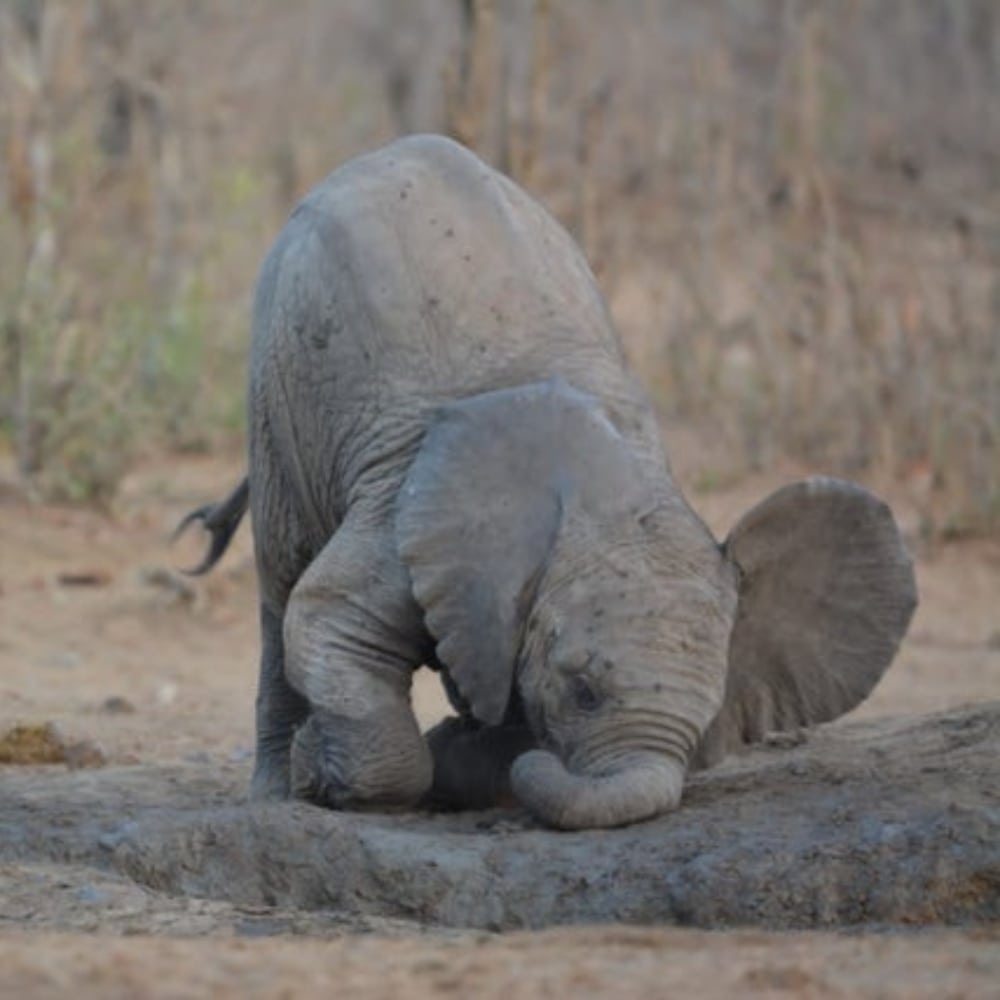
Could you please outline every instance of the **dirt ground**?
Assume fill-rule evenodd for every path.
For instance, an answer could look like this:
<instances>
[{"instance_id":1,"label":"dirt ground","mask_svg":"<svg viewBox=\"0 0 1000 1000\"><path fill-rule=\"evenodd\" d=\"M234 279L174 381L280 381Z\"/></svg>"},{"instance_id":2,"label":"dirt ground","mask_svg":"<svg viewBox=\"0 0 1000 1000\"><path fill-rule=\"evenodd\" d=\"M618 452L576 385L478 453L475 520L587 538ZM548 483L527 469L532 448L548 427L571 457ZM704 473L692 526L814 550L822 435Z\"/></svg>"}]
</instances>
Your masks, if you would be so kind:
<instances>
[{"instance_id":1,"label":"dirt ground","mask_svg":"<svg viewBox=\"0 0 1000 1000\"><path fill-rule=\"evenodd\" d=\"M771 934L756 930L704 932L666 928L584 928L509 935L437 931L387 921L345 924L335 915L240 911L227 903L162 896L118 878L66 867L0 862L0 996L304 996L333 991L366 996L576 996L656 996L694 989L697 995L1000 997L1000 927L842 935L819 933ZM52 723L81 766L173 761L216 766L240 786L249 773L257 639L252 554L245 527L215 574L193 582L174 567L195 562L200 550L195 537L168 549L167 536L185 510L225 491L240 473L239 459L161 457L149 460L129 479L112 513L25 504L0 466L0 737L17 724ZM900 656L859 716L923 713L1000 696L1000 546L983 541L927 546L916 540L916 520L904 494L891 497L917 554L921 605ZM800 471L786 468L690 498L720 535L746 506ZM444 710L436 679L428 675L416 687L418 714L427 724ZM682 482L693 482L694 461L676 462ZM37 767L39 782L67 765Z\"/></svg>"}]
</instances>

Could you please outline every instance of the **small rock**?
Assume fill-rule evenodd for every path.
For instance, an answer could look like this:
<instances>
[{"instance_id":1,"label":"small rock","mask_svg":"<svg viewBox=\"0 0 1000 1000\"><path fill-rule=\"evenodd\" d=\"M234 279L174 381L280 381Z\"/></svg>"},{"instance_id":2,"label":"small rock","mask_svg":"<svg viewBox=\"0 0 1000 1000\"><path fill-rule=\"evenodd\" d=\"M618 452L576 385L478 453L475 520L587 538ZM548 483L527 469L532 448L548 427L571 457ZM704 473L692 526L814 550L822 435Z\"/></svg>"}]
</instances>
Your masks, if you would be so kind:
<instances>
[{"instance_id":1,"label":"small rock","mask_svg":"<svg viewBox=\"0 0 1000 1000\"><path fill-rule=\"evenodd\" d=\"M261 918L246 919L236 922L233 929L238 936L250 938L273 937L289 933L291 925L288 918L279 917Z\"/></svg>"},{"instance_id":2,"label":"small rock","mask_svg":"<svg viewBox=\"0 0 1000 1000\"><path fill-rule=\"evenodd\" d=\"M168 603L174 603L195 606L198 596L198 590L189 580L179 573L162 566L147 566L140 569L140 578L145 585L161 590L167 599Z\"/></svg>"},{"instance_id":3,"label":"small rock","mask_svg":"<svg viewBox=\"0 0 1000 1000\"><path fill-rule=\"evenodd\" d=\"M793 730L769 732L765 734L761 744L767 747L782 750L793 748L806 743L809 739L809 732L801 727Z\"/></svg>"},{"instance_id":4,"label":"small rock","mask_svg":"<svg viewBox=\"0 0 1000 1000\"><path fill-rule=\"evenodd\" d=\"M105 901L106 895L91 884L87 884L79 888L77 895L80 901L86 903L100 903Z\"/></svg>"},{"instance_id":5,"label":"small rock","mask_svg":"<svg viewBox=\"0 0 1000 1000\"><path fill-rule=\"evenodd\" d=\"M81 740L65 744L64 753L64 761L70 769L75 769L93 768L103 766L107 761L105 754L96 744L89 740Z\"/></svg>"},{"instance_id":6,"label":"small rock","mask_svg":"<svg viewBox=\"0 0 1000 1000\"><path fill-rule=\"evenodd\" d=\"M129 820L98 835L98 845L103 849L112 851L125 841L135 836L139 829L139 824L133 820Z\"/></svg>"},{"instance_id":7,"label":"small rock","mask_svg":"<svg viewBox=\"0 0 1000 1000\"><path fill-rule=\"evenodd\" d=\"M105 699L99 707L99 711L103 713L113 715L134 714L136 711L134 704L128 699L123 696L117 695L112 695Z\"/></svg>"},{"instance_id":8,"label":"small rock","mask_svg":"<svg viewBox=\"0 0 1000 1000\"><path fill-rule=\"evenodd\" d=\"M57 576L57 582L62 586L85 587L101 587L109 585L112 579L112 574L107 569L94 569L90 570L77 570L60 572Z\"/></svg>"},{"instance_id":9,"label":"small rock","mask_svg":"<svg viewBox=\"0 0 1000 1000\"><path fill-rule=\"evenodd\" d=\"M155 699L158 704L165 707L170 705L176 700L178 692L178 687L175 683L167 681L160 684L157 689Z\"/></svg>"}]
</instances>

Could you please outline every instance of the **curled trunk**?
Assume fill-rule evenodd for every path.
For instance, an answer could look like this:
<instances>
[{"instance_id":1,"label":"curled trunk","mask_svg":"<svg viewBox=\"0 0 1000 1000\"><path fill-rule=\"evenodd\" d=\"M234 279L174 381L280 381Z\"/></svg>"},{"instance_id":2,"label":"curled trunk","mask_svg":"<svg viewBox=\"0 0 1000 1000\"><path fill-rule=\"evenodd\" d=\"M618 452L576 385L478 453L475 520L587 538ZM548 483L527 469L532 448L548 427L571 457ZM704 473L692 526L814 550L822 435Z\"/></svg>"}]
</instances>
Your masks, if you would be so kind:
<instances>
[{"instance_id":1,"label":"curled trunk","mask_svg":"<svg viewBox=\"0 0 1000 1000\"><path fill-rule=\"evenodd\" d=\"M524 754L515 761L511 774L513 791L521 803L547 824L563 830L616 827L647 819L673 809L679 804L686 769L677 760L663 755L639 754L630 758L612 772L594 776L583 775L570 772L558 757L546 751L535 750Z\"/></svg>"}]
</instances>

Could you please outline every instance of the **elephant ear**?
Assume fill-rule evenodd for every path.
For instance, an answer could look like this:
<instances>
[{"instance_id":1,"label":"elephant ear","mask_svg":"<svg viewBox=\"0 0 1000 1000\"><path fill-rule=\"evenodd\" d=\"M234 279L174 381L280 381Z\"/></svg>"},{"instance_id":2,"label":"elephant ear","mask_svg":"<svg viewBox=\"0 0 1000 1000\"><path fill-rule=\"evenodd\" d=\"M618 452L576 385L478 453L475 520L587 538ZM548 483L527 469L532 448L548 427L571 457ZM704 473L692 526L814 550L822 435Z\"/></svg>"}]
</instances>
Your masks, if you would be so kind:
<instances>
[{"instance_id":1,"label":"elephant ear","mask_svg":"<svg viewBox=\"0 0 1000 1000\"><path fill-rule=\"evenodd\" d=\"M782 488L747 513L737 524L724 545L727 555L737 565L740 580L737 613L731 637L726 691L722 709L707 731L699 755L699 764L709 765L741 745L759 740L768 731L779 731L832 720L859 704L872 690L889 665L916 609L917 596L912 563L888 506L861 486L818 476Z\"/></svg>"},{"instance_id":2,"label":"elephant ear","mask_svg":"<svg viewBox=\"0 0 1000 1000\"><path fill-rule=\"evenodd\" d=\"M596 517L612 517L632 503L638 515L642 507L637 469L626 444L592 399L558 379L479 395L443 407L435 416L401 490L396 522L400 552L410 571L414 595L423 609L428 629L436 641L438 658L475 717L489 725L501 722L507 707L524 626L538 582L554 544L567 506L581 505Z\"/></svg>"}]
</instances>

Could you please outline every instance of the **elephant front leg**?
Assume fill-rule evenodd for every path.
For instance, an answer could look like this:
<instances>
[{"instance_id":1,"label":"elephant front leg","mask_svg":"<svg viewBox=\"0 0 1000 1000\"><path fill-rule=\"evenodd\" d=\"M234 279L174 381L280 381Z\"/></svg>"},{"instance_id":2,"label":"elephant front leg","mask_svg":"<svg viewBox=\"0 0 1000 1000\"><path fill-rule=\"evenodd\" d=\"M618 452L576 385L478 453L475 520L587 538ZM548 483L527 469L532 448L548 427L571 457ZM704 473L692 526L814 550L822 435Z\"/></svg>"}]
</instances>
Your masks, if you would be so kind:
<instances>
[{"instance_id":1,"label":"elephant front leg","mask_svg":"<svg viewBox=\"0 0 1000 1000\"><path fill-rule=\"evenodd\" d=\"M449 717L429 731L426 738L433 757L434 771L432 787L424 802L432 808L453 809L483 809L514 803L510 783L510 771L513 761L523 753L535 747L536 742L526 724L516 723L487 728L469 717Z\"/></svg>"},{"instance_id":2,"label":"elephant front leg","mask_svg":"<svg viewBox=\"0 0 1000 1000\"><path fill-rule=\"evenodd\" d=\"M357 718L324 710L314 711L295 735L292 748L292 791L295 796L330 808L347 809L412 807L420 801L431 781L432 766L429 753L411 713L401 709L397 712L388 710Z\"/></svg>"},{"instance_id":3,"label":"elephant front leg","mask_svg":"<svg viewBox=\"0 0 1000 1000\"><path fill-rule=\"evenodd\" d=\"M256 704L256 746L255 763L250 792L252 799L284 799L290 795L290 750L295 730L306 720L309 707L307 700L290 686L285 676L281 615L262 603L260 613L261 635L261 657Z\"/></svg>"},{"instance_id":4,"label":"elephant front leg","mask_svg":"<svg viewBox=\"0 0 1000 1000\"><path fill-rule=\"evenodd\" d=\"M424 634L419 613L410 594L408 576L382 534L368 535L354 531L349 517L294 587L284 621L285 670L290 683L309 702L310 717L295 733L291 753L292 794L333 808L402 807L416 804L432 783L432 760L411 708L410 691L414 666L420 663Z\"/></svg>"}]
</instances>

